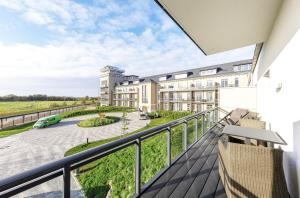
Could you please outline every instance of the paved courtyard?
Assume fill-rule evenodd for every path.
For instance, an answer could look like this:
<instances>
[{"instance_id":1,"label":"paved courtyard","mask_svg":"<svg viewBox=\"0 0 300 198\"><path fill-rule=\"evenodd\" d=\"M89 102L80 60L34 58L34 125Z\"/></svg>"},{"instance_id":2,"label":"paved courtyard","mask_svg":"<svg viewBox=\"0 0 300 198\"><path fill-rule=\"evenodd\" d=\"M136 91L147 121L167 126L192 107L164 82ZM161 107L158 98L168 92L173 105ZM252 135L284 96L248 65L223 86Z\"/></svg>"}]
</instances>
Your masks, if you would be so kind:
<instances>
[{"instance_id":1,"label":"paved courtyard","mask_svg":"<svg viewBox=\"0 0 300 198\"><path fill-rule=\"evenodd\" d=\"M43 129L33 129L23 133L4 138L0 138L0 177L3 178L28 170L48 162L62 158L67 150L73 147L86 142L87 137L91 141L99 140L121 135L121 121L110 125L92 128L82 128L75 125L81 120L98 116L96 115L87 115L63 120L59 124ZM49 182L36 187L19 195L18 197L62 197L62 176ZM144 127L150 120L139 120L139 115L135 112L131 113L128 113L129 124L127 132L131 132L137 129ZM72 197L80 197L80 190L74 179L72 179ZM106 115L112 115L121 117L121 113L110 113Z\"/></svg>"}]
</instances>

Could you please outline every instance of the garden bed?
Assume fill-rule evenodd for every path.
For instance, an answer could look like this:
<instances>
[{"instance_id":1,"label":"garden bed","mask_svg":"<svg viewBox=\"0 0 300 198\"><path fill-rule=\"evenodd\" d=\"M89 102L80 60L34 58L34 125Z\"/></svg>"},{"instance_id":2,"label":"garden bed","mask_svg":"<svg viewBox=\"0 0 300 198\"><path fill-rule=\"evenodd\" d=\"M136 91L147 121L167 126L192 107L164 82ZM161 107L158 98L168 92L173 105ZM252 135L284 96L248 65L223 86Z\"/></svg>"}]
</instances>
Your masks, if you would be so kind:
<instances>
[{"instance_id":1,"label":"garden bed","mask_svg":"<svg viewBox=\"0 0 300 198\"><path fill-rule=\"evenodd\" d=\"M87 119L87 120L80 121L77 125L80 127L98 127L100 126L112 124L117 122L121 120L120 119L119 117L111 116L107 116L103 118L101 118L99 117Z\"/></svg>"}]
</instances>

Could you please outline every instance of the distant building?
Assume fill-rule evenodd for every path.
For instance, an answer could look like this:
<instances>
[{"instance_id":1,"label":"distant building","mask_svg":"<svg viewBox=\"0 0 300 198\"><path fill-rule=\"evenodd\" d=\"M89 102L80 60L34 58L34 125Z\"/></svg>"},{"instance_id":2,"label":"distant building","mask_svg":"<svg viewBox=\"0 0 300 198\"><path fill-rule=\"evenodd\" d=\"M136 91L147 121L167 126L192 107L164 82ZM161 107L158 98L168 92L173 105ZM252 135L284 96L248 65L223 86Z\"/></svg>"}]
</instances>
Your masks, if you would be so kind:
<instances>
[{"instance_id":1,"label":"distant building","mask_svg":"<svg viewBox=\"0 0 300 198\"><path fill-rule=\"evenodd\" d=\"M198 112L218 106L219 102L219 88L226 87L248 87L249 83L252 60L241 61L223 64L180 71L145 77L139 77L135 75L124 76L124 70L111 66L107 66L101 69L101 74L100 97L101 105L107 106L110 105L132 107L147 112L158 110L189 111Z\"/></svg>"}]
</instances>

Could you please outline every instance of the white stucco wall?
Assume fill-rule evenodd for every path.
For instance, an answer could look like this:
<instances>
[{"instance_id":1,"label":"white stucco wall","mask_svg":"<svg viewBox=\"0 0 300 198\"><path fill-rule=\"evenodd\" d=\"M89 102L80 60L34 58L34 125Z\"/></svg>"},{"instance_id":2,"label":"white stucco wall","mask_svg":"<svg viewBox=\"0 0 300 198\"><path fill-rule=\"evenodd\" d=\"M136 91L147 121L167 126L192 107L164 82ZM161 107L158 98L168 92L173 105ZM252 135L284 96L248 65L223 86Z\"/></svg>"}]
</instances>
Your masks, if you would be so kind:
<instances>
[{"instance_id":1,"label":"white stucco wall","mask_svg":"<svg viewBox=\"0 0 300 198\"><path fill-rule=\"evenodd\" d=\"M300 180L299 182L300 170L299 156L300 132L300 91L299 87L300 83L300 0L284 0L273 29L268 39L264 44L258 63L253 76L254 83L257 87L257 108L263 120L267 121L267 126L276 131L287 141L288 145L282 148L285 150L284 157L284 169L291 197L300 197L299 191L300 187ZM270 77L264 77L264 74L269 70Z\"/></svg>"},{"instance_id":2,"label":"white stucco wall","mask_svg":"<svg viewBox=\"0 0 300 198\"><path fill-rule=\"evenodd\" d=\"M256 88L254 87L229 87L227 88L220 88L219 91L219 106L224 109L228 111L230 111L237 108L243 108L248 109L255 112L257 111L256 96Z\"/></svg>"}]
</instances>

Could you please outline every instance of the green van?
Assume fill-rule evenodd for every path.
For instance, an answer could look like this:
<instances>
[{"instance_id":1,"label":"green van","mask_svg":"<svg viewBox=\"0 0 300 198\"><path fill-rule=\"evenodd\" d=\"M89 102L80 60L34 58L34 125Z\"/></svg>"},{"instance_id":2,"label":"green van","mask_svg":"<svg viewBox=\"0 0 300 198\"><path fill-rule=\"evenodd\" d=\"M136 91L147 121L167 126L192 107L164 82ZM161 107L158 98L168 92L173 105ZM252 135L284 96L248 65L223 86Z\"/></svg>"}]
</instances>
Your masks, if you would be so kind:
<instances>
[{"instance_id":1,"label":"green van","mask_svg":"<svg viewBox=\"0 0 300 198\"><path fill-rule=\"evenodd\" d=\"M39 119L33 126L33 128L44 128L50 125L56 124L57 123L61 121L61 119L59 115L53 115L45 117Z\"/></svg>"}]
</instances>

